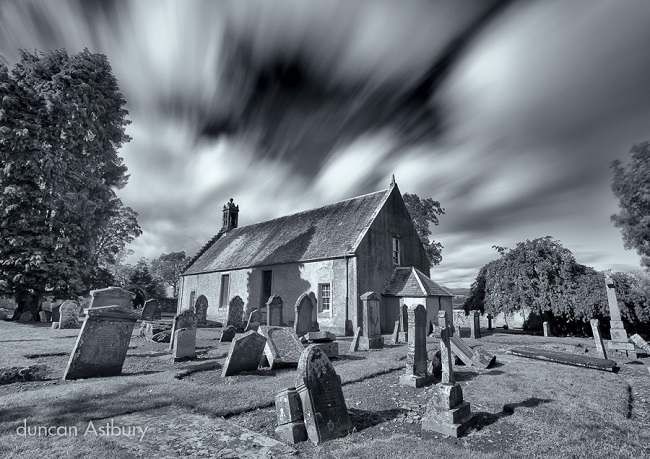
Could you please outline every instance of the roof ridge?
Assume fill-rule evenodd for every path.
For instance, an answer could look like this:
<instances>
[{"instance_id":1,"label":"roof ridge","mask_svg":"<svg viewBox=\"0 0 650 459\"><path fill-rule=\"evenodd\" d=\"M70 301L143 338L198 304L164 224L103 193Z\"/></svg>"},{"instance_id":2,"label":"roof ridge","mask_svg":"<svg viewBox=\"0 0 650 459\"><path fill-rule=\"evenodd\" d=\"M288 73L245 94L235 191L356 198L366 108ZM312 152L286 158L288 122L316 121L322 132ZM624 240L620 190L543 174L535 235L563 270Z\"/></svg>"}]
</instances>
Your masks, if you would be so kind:
<instances>
[{"instance_id":1,"label":"roof ridge","mask_svg":"<svg viewBox=\"0 0 650 459\"><path fill-rule=\"evenodd\" d=\"M411 271L414 275L418 284L422 290L422 292L426 295L429 293L425 287L420 277L421 272L414 267L416 266L411 266Z\"/></svg>"}]
</instances>

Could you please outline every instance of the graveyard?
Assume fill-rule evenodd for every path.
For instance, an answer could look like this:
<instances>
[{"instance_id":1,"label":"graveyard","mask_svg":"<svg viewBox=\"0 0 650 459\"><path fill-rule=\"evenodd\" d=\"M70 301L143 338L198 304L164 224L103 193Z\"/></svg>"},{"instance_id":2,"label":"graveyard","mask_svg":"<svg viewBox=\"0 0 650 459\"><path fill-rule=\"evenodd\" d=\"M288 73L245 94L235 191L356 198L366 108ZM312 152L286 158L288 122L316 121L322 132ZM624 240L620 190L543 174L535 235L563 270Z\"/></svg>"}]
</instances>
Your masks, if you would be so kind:
<instances>
[{"instance_id":1,"label":"graveyard","mask_svg":"<svg viewBox=\"0 0 650 459\"><path fill-rule=\"evenodd\" d=\"M420 343L393 343L390 335L383 336L383 346L355 346L354 337L337 336L338 356L332 356L330 370L318 370L318 375L331 374L327 387L340 377L343 402L329 428L318 428L320 440L290 442L280 430L276 408L278 397L297 385L302 358L323 359L324 350L312 343L302 355L299 368L290 352L265 349L269 366L246 365L246 354L261 353L267 336L283 346L304 346L290 327L267 327L236 334L232 341L221 341L224 328L208 324L182 325L177 334L189 329L196 332L192 355L180 359L170 343L156 342L141 335L137 321L111 309L112 319L134 326L121 371L112 376L63 378L83 328L53 329L50 323L0 322L3 367L47 366L43 377L0 385L0 457L88 457L111 458L150 457L437 457L647 457L650 453L650 381L648 352L639 347L635 358L611 357L617 362L614 372L521 357L510 352L517 349L533 349L584 358L599 358L595 341L590 338L545 336L516 330L457 330L449 339L449 359L442 372L421 370L423 348L430 362L444 339L410 330ZM423 428L431 424L429 411L440 383L451 378L462 390L462 402L471 408L472 423L457 438ZM462 355L453 340L477 352L496 358L485 366ZM420 386L403 381L409 376L425 373L431 376ZM90 314L86 322L97 328L97 315L108 314L102 311ZM239 340L245 348L242 355L229 355ZM229 358L241 366L225 376ZM256 352L245 342L247 335L255 340ZM305 406L304 389L297 390Z\"/></svg>"}]
</instances>

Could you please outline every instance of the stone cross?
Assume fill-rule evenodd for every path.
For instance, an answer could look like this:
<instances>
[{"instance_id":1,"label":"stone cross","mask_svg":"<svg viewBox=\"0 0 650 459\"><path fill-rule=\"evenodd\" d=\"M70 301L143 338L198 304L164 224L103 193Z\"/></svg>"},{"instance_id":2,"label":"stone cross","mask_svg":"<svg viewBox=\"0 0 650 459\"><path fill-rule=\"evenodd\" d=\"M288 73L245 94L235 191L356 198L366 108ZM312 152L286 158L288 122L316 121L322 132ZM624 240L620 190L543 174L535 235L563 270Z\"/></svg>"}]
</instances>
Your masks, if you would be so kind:
<instances>
[{"instance_id":1,"label":"stone cross","mask_svg":"<svg viewBox=\"0 0 650 459\"><path fill-rule=\"evenodd\" d=\"M598 319L591 319L590 323L592 330L596 348L596 350L600 357L607 360L607 354L604 346L600 328L600 324Z\"/></svg>"},{"instance_id":2,"label":"stone cross","mask_svg":"<svg viewBox=\"0 0 650 459\"><path fill-rule=\"evenodd\" d=\"M376 349L381 349L385 346L381 334L379 312L379 304L381 297L374 292L367 292L361 296L363 314L362 335L359 340L359 349L363 350Z\"/></svg>"},{"instance_id":3,"label":"stone cross","mask_svg":"<svg viewBox=\"0 0 650 459\"><path fill-rule=\"evenodd\" d=\"M442 374L441 382L444 384L453 384L455 381L453 370L452 352L450 342L451 335L449 323L449 320L445 311L440 311L438 316L439 326L441 332L440 345L441 352Z\"/></svg>"},{"instance_id":4,"label":"stone cross","mask_svg":"<svg viewBox=\"0 0 650 459\"><path fill-rule=\"evenodd\" d=\"M282 326L282 321L283 301L281 297L277 295L272 295L268 300L266 304L267 310L267 314L266 325L271 326Z\"/></svg>"}]
</instances>

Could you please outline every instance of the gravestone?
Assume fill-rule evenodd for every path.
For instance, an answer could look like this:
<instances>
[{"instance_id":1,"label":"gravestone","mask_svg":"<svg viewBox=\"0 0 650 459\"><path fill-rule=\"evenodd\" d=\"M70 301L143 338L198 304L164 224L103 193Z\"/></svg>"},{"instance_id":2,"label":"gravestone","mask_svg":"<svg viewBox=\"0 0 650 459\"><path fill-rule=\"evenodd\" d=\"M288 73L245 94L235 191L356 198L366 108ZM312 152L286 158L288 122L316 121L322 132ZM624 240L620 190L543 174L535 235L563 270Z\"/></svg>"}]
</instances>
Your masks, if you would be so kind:
<instances>
[{"instance_id":1,"label":"gravestone","mask_svg":"<svg viewBox=\"0 0 650 459\"><path fill-rule=\"evenodd\" d=\"M614 281L609 272L605 272L605 281L607 293L608 303L611 318L610 325L610 329L611 341L608 342L608 348L615 354L633 359L637 358L636 352L633 344L628 342L628 336L621 318L620 310L618 305Z\"/></svg>"},{"instance_id":2,"label":"gravestone","mask_svg":"<svg viewBox=\"0 0 650 459\"><path fill-rule=\"evenodd\" d=\"M280 296L276 295L272 295L269 299L266 304L267 312L267 316L266 325L271 326L282 326L282 313L284 304Z\"/></svg>"},{"instance_id":3,"label":"gravestone","mask_svg":"<svg viewBox=\"0 0 650 459\"><path fill-rule=\"evenodd\" d=\"M240 296L234 296L230 301L228 305L227 311L227 315L226 326L233 326L237 328L242 328L243 316L244 303Z\"/></svg>"},{"instance_id":4,"label":"gravestone","mask_svg":"<svg viewBox=\"0 0 650 459\"><path fill-rule=\"evenodd\" d=\"M295 387L291 387L281 391L276 395L275 400L277 426L274 432L284 440L292 444L302 441L307 440L307 434L303 418L302 403Z\"/></svg>"},{"instance_id":5,"label":"gravestone","mask_svg":"<svg viewBox=\"0 0 650 459\"><path fill-rule=\"evenodd\" d=\"M550 327L550 326L549 322L545 321L543 323L543 331L544 337L548 337L551 336Z\"/></svg>"},{"instance_id":6,"label":"gravestone","mask_svg":"<svg viewBox=\"0 0 650 459\"><path fill-rule=\"evenodd\" d=\"M196 329L198 321L196 315L194 311L190 309L186 309L177 314L176 315L172 323L171 333L170 336L173 337L176 329L184 328L189 329ZM174 340L170 338L170 344L169 349L173 351Z\"/></svg>"},{"instance_id":7,"label":"gravestone","mask_svg":"<svg viewBox=\"0 0 650 459\"><path fill-rule=\"evenodd\" d=\"M102 306L85 309L86 316L64 373L63 379L73 379L106 376L113 376L121 374L134 326L139 317L137 313L132 312L131 307L127 309L119 306Z\"/></svg>"},{"instance_id":8,"label":"gravestone","mask_svg":"<svg viewBox=\"0 0 650 459\"><path fill-rule=\"evenodd\" d=\"M600 328L600 324L598 319L591 319L590 323L592 330L596 348L596 351L600 358L607 359L607 355L606 350L604 346Z\"/></svg>"},{"instance_id":9,"label":"gravestone","mask_svg":"<svg viewBox=\"0 0 650 459\"><path fill-rule=\"evenodd\" d=\"M282 327L260 326L257 332L266 338L266 344L264 348L264 353L271 369L278 367L297 366L304 347L300 340L292 329L287 327Z\"/></svg>"},{"instance_id":10,"label":"gravestone","mask_svg":"<svg viewBox=\"0 0 650 459\"><path fill-rule=\"evenodd\" d=\"M361 327L357 327L351 343L349 352L352 353L357 352L359 349L359 341L362 328Z\"/></svg>"},{"instance_id":11,"label":"gravestone","mask_svg":"<svg viewBox=\"0 0 650 459\"><path fill-rule=\"evenodd\" d=\"M331 342L317 342L312 344L319 347L325 354L330 359L334 359L339 357L339 343L335 341Z\"/></svg>"},{"instance_id":12,"label":"gravestone","mask_svg":"<svg viewBox=\"0 0 650 459\"><path fill-rule=\"evenodd\" d=\"M381 335L380 322L380 317L379 304L381 297L374 292L366 292L361 296L363 316L362 329L362 335L359 339L359 350L380 349L384 348L384 341Z\"/></svg>"},{"instance_id":13,"label":"gravestone","mask_svg":"<svg viewBox=\"0 0 650 459\"><path fill-rule=\"evenodd\" d=\"M260 313L258 309L253 309L255 310L251 311L244 331L248 331L252 330L257 331L260 325Z\"/></svg>"},{"instance_id":14,"label":"gravestone","mask_svg":"<svg viewBox=\"0 0 650 459\"><path fill-rule=\"evenodd\" d=\"M486 369L492 365L496 361L496 357L488 352L482 347L478 346L473 349L468 346L459 336L453 335L450 338L450 343L453 354L464 364L468 366L473 366L480 369Z\"/></svg>"},{"instance_id":15,"label":"gravestone","mask_svg":"<svg viewBox=\"0 0 650 459\"><path fill-rule=\"evenodd\" d=\"M224 364L222 372L222 377L232 376L243 371L252 371L257 370L261 360L266 342L266 338L259 333L252 330L241 335L235 337L232 341L229 352Z\"/></svg>"},{"instance_id":16,"label":"gravestone","mask_svg":"<svg viewBox=\"0 0 650 459\"><path fill-rule=\"evenodd\" d=\"M421 305L410 305L408 308L408 322L409 326L408 335L408 344L406 362L406 374L399 377L399 383L417 388L421 387L433 381L434 376L428 372L427 363L426 336L427 318L427 314L425 306Z\"/></svg>"},{"instance_id":17,"label":"gravestone","mask_svg":"<svg viewBox=\"0 0 650 459\"><path fill-rule=\"evenodd\" d=\"M205 324L207 320L208 300L204 295L200 295L196 301L194 306L194 310L197 316L197 322L200 324Z\"/></svg>"},{"instance_id":18,"label":"gravestone","mask_svg":"<svg viewBox=\"0 0 650 459\"><path fill-rule=\"evenodd\" d=\"M312 331L303 336L311 343L317 343L332 342L336 340L336 335L328 331Z\"/></svg>"},{"instance_id":19,"label":"gravestone","mask_svg":"<svg viewBox=\"0 0 650 459\"><path fill-rule=\"evenodd\" d=\"M471 426L473 420L469 403L463 401L462 387L455 381L451 359L452 355L450 344L451 332L450 334L449 320L445 311L439 311L439 323L441 335L440 344L442 371L442 382L437 385L434 395L427 405L425 414L422 419L422 430L433 431L446 435L457 437L461 435Z\"/></svg>"},{"instance_id":20,"label":"gravestone","mask_svg":"<svg viewBox=\"0 0 650 459\"><path fill-rule=\"evenodd\" d=\"M174 342L172 354L174 362L180 362L188 360L192 360L196 358L196 328L181 328L175 330L173 337Z\"/></svg>"},{"instance_id":21,"label":"gravestone","mask_svg":"<svg viewBox=\"0 0 650 459\"><path fill-rule=\"evenodd\" d=\"M226 327L222 330L222 334L220 338L220 342L232 342L237 332L237 328L231 325Z\"/></svg>"},{"instance_id":22,"label":"gravestone","mask_svg":"<svg viewBox=\"0 0 650 459\"><path fill-rule=\"evenodd\" d=\"M301 400L305 425L309 439L316 445L328 440L346 436L352 427L342 390L340 377L336 373L328 357L316 345L310 345L303 352L300 358L296 378L296 387Z\"/></svg>"},{"instance_id":23,"label":"gravestone","mask_svg":"<svg viewBox=\"0 0 650 459\"><path fill-rule=\"evenodd\" d=\"M80 316L79 306L75 302L71 301L65 301L60 308L59 329L68 329L79 328L79 314Z\"/></svg>"},{"instance_id":24,"label":"gravestone","mask_svg":"<svg viewBox=\"0 0 650 459\"><path fill-rule=\"evenodd\" d=\"M146 321L150 321L155 319L156 315L161 316L160 307L158 301L154 299L150 299L145 302L144 306L142 311L141 320Z\"/></svg>"},{"instance_id":25,"label":"gravestone","mask_svg":"<svg viewBox=\"0 0 650 459\"><path fill-rule=\"evenodd\" d=\"M512 355L562 364L580 367L595 369L605 371L615 372L618 370L616 362L610 359L604 359L582 355L572 354L561 352L547 350L524 348L518 349L511 349L505 352Z\"/></svg>"},{"instance_id":26,"label":"gravestone","mask_svg":"<svg viewBox=\"0 0 650 459\"><path fill-rule=\"evenodd\" d=\"M399 336L400 321L398 320L399 321L395 321L394 328L391 338L391 344L396 344L400 343Z\"/></svg>"},{"instance_id":27,"label":"gravestone","mask_svg":"<svg viewBox=\"0 0 650 459\"><path fill-rule=\"evenodd\" d=\"M398 342L403 343L408 342L408 332L409 328L408 323L408 306L404 303L400 308L400 313L399 317L400 323L400 329L398 335Z\"/></svg>"},{"instance_id":28,"label":"gravestone","mask_svg":"<svg viewBox=\"0 0 650 459\"><path fill-rule=\"evenodd\" d=\"M90 294L92 298L89 307L91 308L115 305L119 306L127 310L132 309L132 302L136 295L133 293L118 287L110 287L91 291Z\"/></svg>"},{"instance_id":29,"label":"gravestone","mask_svg":"<svg viewBox=\"0 0 650 459\"><path fill-rule=\"evenodd\" d=\"M635 334L630 337L630 338L636 346L637 346L642 349L647 353L650 354L650 344L648 344L639 334Z\"/></svg>"},{"instance_id":30,"label":"gravestone","mask_svg":"<svg viewBox=\"0 0 650 459\"><path fill-rule=\"evenodd\" d=\"M309 294L305 293L298 298L295 307L295 332L297 336L301 336L313 330L313 320L312 320L314 308L314 304Z\"/></svg>"},{"instance_id":31,"label":"gravestone","mask_svg":"<svg viewBox=\"0 0 650 459\"><path fill-rule=\"evenodd\" d=\"M472 320L470 323L471 327L470 328L470 338L474 339L478 339L481 338L480 325L480 315L479 311L474 311L472 315Z\"/></svg>"},{"instance_id":32,"label":"gravestone","mask_svg":"<svg viewBox=\"0 0 650 459\"><path fill-rule=\"evenodd\" d=\"M488 324L487 328L488 330L492 330L492 322L493 318L491 314L488 314L487 317Z\"/></svg>"},{"instance_id":33,"label":"gravestone","mask_svg":"<svg viewBox=\"0 0 650 459\"><path fill-rule=\"evenodd\" d=\"M54 324L54 322L58 323L60 320L60 310L61 304L58 305L54 306L53 306L51 310L52 312L51 320Z\"/></svg>"}]
</instances>

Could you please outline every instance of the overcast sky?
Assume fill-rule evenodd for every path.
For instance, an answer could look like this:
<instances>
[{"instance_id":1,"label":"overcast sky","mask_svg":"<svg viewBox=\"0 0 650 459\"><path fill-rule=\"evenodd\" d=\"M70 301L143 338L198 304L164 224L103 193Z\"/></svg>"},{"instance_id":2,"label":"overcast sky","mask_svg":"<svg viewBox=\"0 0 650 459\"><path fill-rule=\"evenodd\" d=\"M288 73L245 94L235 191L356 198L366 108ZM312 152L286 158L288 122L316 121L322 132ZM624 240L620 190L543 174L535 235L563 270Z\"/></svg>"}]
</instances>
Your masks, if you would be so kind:
<instances>
[{"instance_id":1,"label":"overcast sky","mask_svg":"<svg viewBox=\"0 0 650 459\"><path fill-rule=\"evenodd\" d=\"M394 173L400 190L439 200L447 212L433 234L444 246L442 264L432 269L432 279L450 287L469 286L481 266L497 256L491 245L513 247L519 241L550 235L560 240L583 263L599 269L639 270L639 259L634 251L624 251L619 231L608 219L618 208L610 188L613 159L627 160L632 143L650 139L650 3L646 0L531 0L515 2L500 10L478 29L476 22L491 4L485 0L408 1L370 0L146 1L0 0L0 54L12 65L18 60L18 50L66 48L71 54L85 48L107 55L128 103L132 141L120 150L132 178L119 197L138 212L143 234L132 245L136 258L183 250L191 256L220 228L222 205L232 196L239 205L241 226L387 188ZM422 90L431 70L451 41L460 35L471 37L435 90Z\"/></svg>"}]
</instances>

